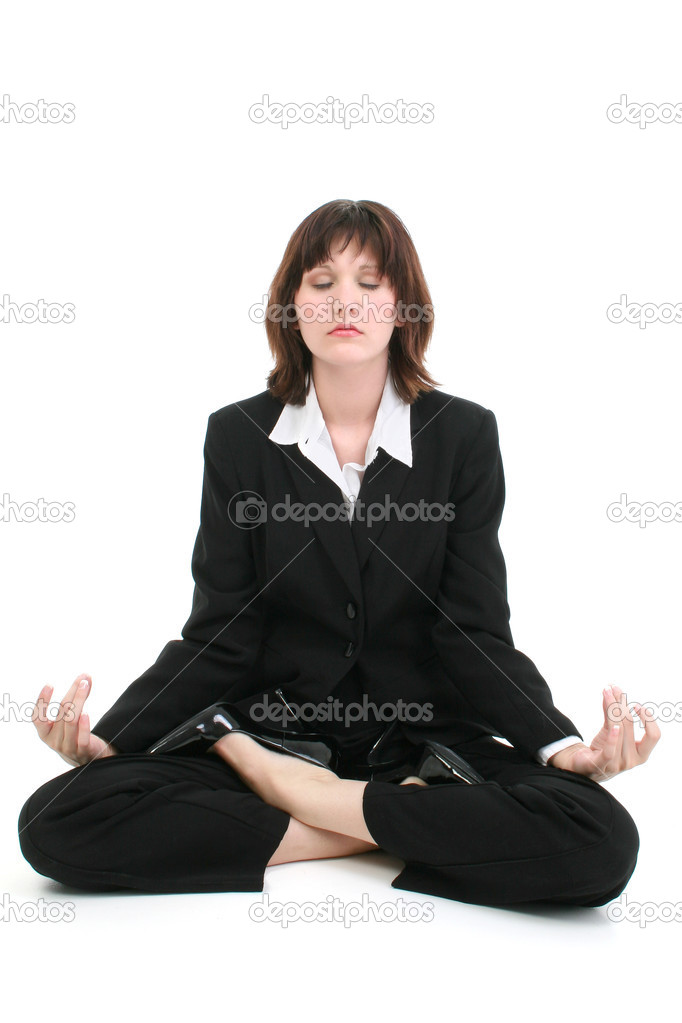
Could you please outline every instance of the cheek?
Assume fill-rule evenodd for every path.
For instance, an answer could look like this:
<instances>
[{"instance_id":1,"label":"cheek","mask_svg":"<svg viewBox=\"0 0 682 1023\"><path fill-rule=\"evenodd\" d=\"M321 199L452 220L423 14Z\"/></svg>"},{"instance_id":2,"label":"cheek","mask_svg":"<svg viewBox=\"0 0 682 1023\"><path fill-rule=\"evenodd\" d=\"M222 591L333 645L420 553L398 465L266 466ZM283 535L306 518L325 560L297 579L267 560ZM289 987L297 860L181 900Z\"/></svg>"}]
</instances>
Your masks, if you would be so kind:
<instances>
[{"instance_id":1,"label":"cheek","mask_svg":"<svg viewBox=\"0 0 682 1023\"><path fill-rule=\"evenodd\" d=\"M382 290L382 291L375 293L381 297L377 301L384 307L389 307L390 311L394 311L397 302L395 294L392 290Z\"/></svg>"},{"instance_id":2,"label":"cheek","mask_svg":"<svg viewBox=\"0 0 682 1023\"><path fill-rule=\"evenodd\" d=\"M370 300L373 304L376 311L370 320L374 325L381 328L382 326L388 328L397 317L395 296L393 292L388 290L381 290L375 293Z\"/></svg>"},{"instance_id":3,"label":"cheek","mask_svg":"<svg viewBox=\"0 0 682 1023\"><path fill-rule=\"evenodd\" d=\"M323 293L317 291L311 287L301 287L296 293L294 297L294 304L298 306L305 306L309 308L324 306L324 300Z\"/></svg>"},{"instance_id":4,"label":"cheek","mask_svg":"<svg viewBox=\"0 0 682 1023\"><path fill-rule=\"evenodd\" d=\"M325 292L318 292L313 289L300 289L300 300L295 300L298 307L303 308L306 321L309 325L324 328L326 324L331 323L334 318L332 298Z\"/></svg>"}]
</instances>

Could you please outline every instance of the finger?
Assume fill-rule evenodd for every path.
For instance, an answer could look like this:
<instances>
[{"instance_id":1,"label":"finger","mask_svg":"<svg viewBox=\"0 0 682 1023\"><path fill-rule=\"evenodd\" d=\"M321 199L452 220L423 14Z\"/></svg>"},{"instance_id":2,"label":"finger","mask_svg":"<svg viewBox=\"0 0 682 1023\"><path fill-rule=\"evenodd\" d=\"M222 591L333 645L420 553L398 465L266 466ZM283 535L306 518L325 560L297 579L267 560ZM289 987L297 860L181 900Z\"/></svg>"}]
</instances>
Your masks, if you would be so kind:
<instances>
[{"instance_id":1,"label":"finger","mask_svg":"<svg viewBox=\"0 0 682 1023\"><path fill-rule=\"evenodd\" d=\"M76 755L79 763L83 763L87 762L90 743L90 729L89 716L86 712L82 712L79 718L77 736L77 748Z\"/></svg>"},{"instance_id":2,"label":"finger","mask_svg":"<svg viewBox=\"0 0 682 1023\"><path fill-rule=\"evenodd\" d=\"M611 776L620 770L619 755L618 756L620 738L619 733L621 729L620 725L614 724L609 729L604 746L598 753L595 763L602 772L607 776Z\"/></svg>"},{"instance_id":3,"label":"finger","mask_svg":"<svg viewBox=\"0 0 682 1023\"><path fill-rule=\"evenodd\" d=\"M635 704L635 709L645 729L645 733L641 740L636 744L636 750L640 760L645 763L651 752L661 737L661 730L654 718L652 708L648 707L644 709L639 704Z\"/></svg>"},{"instance_id":4,"label":"finger","mask_svg":"<svg viewBox=\"0 0 682 1023\"><path fill-rule=\"evenodd\" d=\"M620 724L622 719L622 708L619 701L616 697L614 690L614 686L610 685L603 689L603 697L605 721L606 728L609 729L615 724Z\"/></svg>"},{"instance_id":5,"label":"finger","mask_svg":"<svg viewBox=\"0 0 682 1023\"><path fill-rule=\"evenodd\" d=\"M613 745L612 761L610 765L610 769L620 770L620 760L623 738L623 731L624 715L622 701L616 697L616 686L609 686L607 689L607 701L608 705L607 716L608 726L609 730L608 735L608 742ZM618 728L614 732L614 726Z\"/></svg>"},{"instance_id":6,"label":"finger","mask_svg":"<svg viewBox=\"0 0 682 1023\"><path fill-rule=\"evenodd\" d=\"M633 766L635 762L636 750L634 732L634 721L628 705L626 695L617 685L613 685L612 689L620 707L621 721L620 735L621 735L620 753L621 761L629 766Z\"/></svg>"},{"instance_id":7,"label":"finger","mask_svg":"<svg viewBox=\"0 0 682 1023\"><path fill-rule=\"evenodd\" d=\"M41 690L32 712L32 720L37 730L41 740L45 740L54 726L52 721L48 716L49 701L53 691L53 686L45 685Z\"/></svg>"},{"instance_id":8,"label":"finger","mask_svg":"<svg viewBox=\"0 0 682 1023\"><path fill-rule=\"evenodd\" d=\"M602 691L602 697L605 727L608 728L614 723L609 714L610 700L611 692L609 687L604 687Z\"/></svg>"},{"instance_id":9,"label":"finger","mask_svg":"<svg viewBox=\"0 0 682 1023\"><path fill-rule=\"evenodd\" d=\"M65 724L73 718L73 701L80 683L85 678L90 678L86 675L82 674L76 678L60 703L58 712L53 724L52 733L50 737L50 744L55 750L60 750L64 742L64 734Z\"/></svg>"},{"instance_id":10,"label":"finger","mask_svg":"<svg viewBox=\"0 0 682 1023\"><path fill-rule=\"evenodd\" d=\"M90 675L85 675L79 676L78 683L75 694L72 698L72 706L68 708L67 714L65 718L66 723L76 725L84 704L90 692L91 680Z\"/></svg>"},{"instance_id":11,"label":"finger","mask_svg":"<svg viewBox=\"0 0 682 1023\"><path fill-rule=\"evenodd\" d=\"M64 700L61 705L64 709L60 750L68 756L76 757L78 748L78 739L79 721L84 702L89 692L90 676L84 674L79 676L69 692L73 694L70 701Z\"/></svg>"}]
</instances>

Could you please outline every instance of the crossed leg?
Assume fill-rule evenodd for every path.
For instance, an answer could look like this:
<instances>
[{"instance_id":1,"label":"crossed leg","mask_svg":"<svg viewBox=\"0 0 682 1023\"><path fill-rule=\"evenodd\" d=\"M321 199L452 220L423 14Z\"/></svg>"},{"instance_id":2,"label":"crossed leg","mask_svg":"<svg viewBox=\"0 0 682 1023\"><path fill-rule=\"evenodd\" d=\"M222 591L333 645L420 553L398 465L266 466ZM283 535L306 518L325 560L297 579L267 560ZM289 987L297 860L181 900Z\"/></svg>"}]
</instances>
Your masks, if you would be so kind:
<instances>
[{"instance_id":1,"label":"crossed leg","mask_svg":"<svg viewBox=\"0 0 682 1023\"><path fill-rule=\"evenodd\" d=\"M264 867L294 860L346 856L381 848L407 865L392 887L487 905L544 900L595 906L618 896L635 867L638 845L637 828L625 809L603 787L572 773L534 765L520 752L485 738L457 747L487 779L481 785L442 784L420 787L410 778L404 786L340 778L332 772L264 748L241 733L226 735L213 755L192 757L133 754L99 760L51 779L28 798L19 817L19 838L23 854L38 872L66 884L102 890L122 887L152 892L262 891Z\"/></svg>"},{"instance_id":2,"label":"crossed leg","mask_svg":"<svg viewBox=\"0 0 682 1023\"><path fill-rule=\"evenodd\" d=\"M268 804L288 813L292 819L282 841L270 860L268 866L301 860L352 855L377 849L378 845L367 828L362 809L364 789L368 782L342 779L326 769L268 749L243 733L229 733L208 750L224 759L251 789ZM426 785L419 778L407 777L401 784Z\"/></svg>"},{"instance_id":3,"label":"crossed leg","mask_svg":"<svg viewBox=\"0 0 682 1023\"><path fill-rule=\"evenodd\" d=\"M530 763L521 752L486 738L469 743L464 752L484 774L487 783L476 785L442 784L420 788L416 778L405 779L403 793L394 784L343 779L327 770L264 748L243 733L229 733L212 748L263 802L289 815L290 828L269 863L347 854L379 847L405 861L406 867L392 886L483 904L499 904L543 900L593 906L609 901L622 891L635 866L639 841L636 826L627 812L601 785L575 774Z\"/></svg>"}]
</instances>

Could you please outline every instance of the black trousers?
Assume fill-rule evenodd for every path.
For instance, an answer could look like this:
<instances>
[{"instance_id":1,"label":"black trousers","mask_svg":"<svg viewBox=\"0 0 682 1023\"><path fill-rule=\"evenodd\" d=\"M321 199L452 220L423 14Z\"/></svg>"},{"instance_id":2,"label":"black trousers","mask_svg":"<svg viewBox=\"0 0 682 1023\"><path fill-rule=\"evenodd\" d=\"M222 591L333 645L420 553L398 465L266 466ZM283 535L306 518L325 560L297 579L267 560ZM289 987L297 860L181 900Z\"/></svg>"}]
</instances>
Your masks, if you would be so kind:
<instances>
[{"instance_id":1,"label":"black trousers","mask_svg":"<svg viewBox=\"0 0 682 1023\"><path fill-rule=\"evenodd\" d=\"M422 787L370 780L364 789L363 812L370 834L382 849L406 862L403 871L392 881L393 887L477 904L498 906L537 901L588 906L600 906L620 895L635 867L639 845L637 828L625 808L601 785L575 773L539 765L512 748L486 736L455 747L487 781L473 785L449 781ZM36 871L65 884L91 890L131 889L160 893L263 891L265 867L287 831L290 815L263 802L219 756L124 754L75 768L43 784L26 801L18 818L21 852Z\"/></svg>"}]
</instances>

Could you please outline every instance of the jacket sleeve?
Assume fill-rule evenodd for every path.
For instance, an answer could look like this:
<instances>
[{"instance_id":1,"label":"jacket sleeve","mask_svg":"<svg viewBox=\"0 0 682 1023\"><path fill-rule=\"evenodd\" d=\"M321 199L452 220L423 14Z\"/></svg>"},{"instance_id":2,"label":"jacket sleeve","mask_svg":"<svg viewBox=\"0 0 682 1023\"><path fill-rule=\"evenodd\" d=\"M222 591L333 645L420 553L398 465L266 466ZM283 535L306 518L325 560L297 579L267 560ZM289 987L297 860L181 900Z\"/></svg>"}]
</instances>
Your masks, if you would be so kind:
<instances>
[{"instance_id":1,"label":"jacket sleeve","mask_svg":"<svg viewBox=\"0 0 682 1023\"><path fill-rule=\"evenodd\" d=\"M437 598L438 615L432 631L433 642L452 684L494 731L533 758L543 746L569 735L582 737L573 723L555 708L548 685L531 660L514 647L509 621L505 561L497 538L505 499L505 486L496 419L492 411L485 410L475 438L453 480L450 499L456 507L453 521L449 524L444 565Z\"/></svg>"},{"instance_id":2,"label":"jacket sleeve","mask_svg":"<svg viewBox=\"0 0 682 1023\"><path fill-rule=\"evenodd\" d=\"M209 418L204 448L204 468L200 523L192 558L192 573L195 585L191 613L181 631L182 639L169 641L155 663L127 688L115 703L92 728L92 732L112 743L122 753L143 752L157 739L200 710L227 696L231 687L247 673L258 653L262 628L262 611L252 547L252 530L235 525L233 508L228 514L230 499L241 491L227 435L214 412Z\"/></svg>"}]
</instances>

